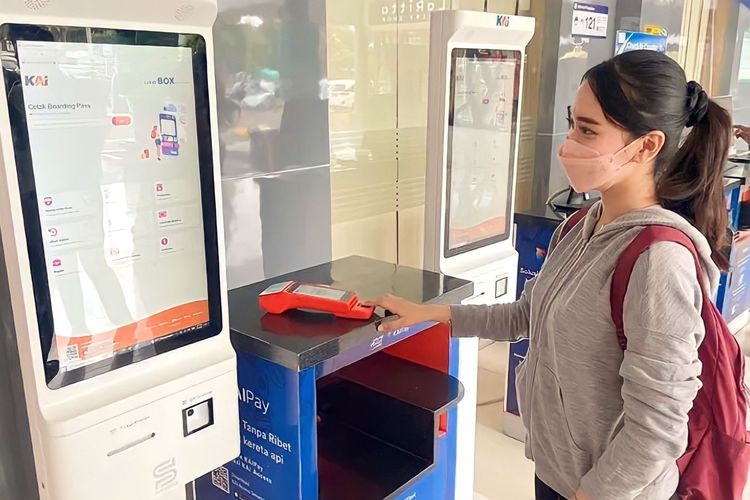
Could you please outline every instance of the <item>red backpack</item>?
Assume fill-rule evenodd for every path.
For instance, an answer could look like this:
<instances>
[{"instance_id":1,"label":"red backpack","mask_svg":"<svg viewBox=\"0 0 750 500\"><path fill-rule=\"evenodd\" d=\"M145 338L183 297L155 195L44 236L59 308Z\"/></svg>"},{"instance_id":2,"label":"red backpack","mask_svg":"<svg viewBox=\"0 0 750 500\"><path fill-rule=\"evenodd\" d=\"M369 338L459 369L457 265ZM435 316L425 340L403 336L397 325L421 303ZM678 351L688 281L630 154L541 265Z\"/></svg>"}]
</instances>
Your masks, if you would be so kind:
<instances>
[{"instance_id":1,"label":"red backpack","mask_svg":"<svg viewBox=\"0 0 750 500\"><path fill-rule=\"evenodd\" d=\"M667 241L677 243L688 249L695 259L697 276L703 293L702 317L705 327L705 337L697 352L703 366L700 378L703 384L696 397L689 415L687 451L677 461L680 477L677 493L679 499L702 500L741 500L750 468L750 434L747 429L748 393L744 383L744 356L736 339L731 333L704 286L700 261L692 240L679 229L662 225L649 225L642 230L620 255L613 274L610 299L612 320L615 326L620 346L625 350L627 342L623 326L623 307L630 276L639 256L655 243ZM560 240L587 215L585 209L574 214L564 223Z\"/></svg>"}]
</instances>

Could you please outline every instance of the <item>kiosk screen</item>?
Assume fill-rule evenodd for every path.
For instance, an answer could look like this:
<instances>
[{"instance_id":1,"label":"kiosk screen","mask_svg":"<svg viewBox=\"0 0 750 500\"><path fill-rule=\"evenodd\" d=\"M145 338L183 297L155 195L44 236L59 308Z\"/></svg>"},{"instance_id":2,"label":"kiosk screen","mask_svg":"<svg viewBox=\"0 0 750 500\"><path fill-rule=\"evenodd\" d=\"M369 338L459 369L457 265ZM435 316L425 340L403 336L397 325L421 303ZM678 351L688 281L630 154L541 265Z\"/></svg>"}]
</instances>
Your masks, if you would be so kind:
<instances>
[{"instance_id":1,"label":"kiosk screen","mask_svg":"<svg viewBox=\"0 0 750 500\"><path fill-rule=\"evenodd\" d=\"M41 345L48 385L56 389L218 334L222 328L214 187L204 40L200 36L51 26L2 25L0 41L14 62L3 66ZM175 118L166 122L179 144L164 143L165 115ZM77 44L70 40L95 40Z\"/></svg>"},{"instance_id":2,"label":"kiosk screen","mask_svg":"<svg viewBox=\"0 0 750 500\"><path fill-rule=\"evenodd\" d=\"M302 295L306 295L319 298L337 301L343 300L347 293L346 291L331 288L308 285L303 284L294 289L294 293Z\"/></svg>"},{"instance_id":3,"label":"kiosk screen","mask_svg":"<svg viewBox=\"0 0 750 500\"><path fill-rule=\"evenodd\" d=\"M518 51L456 48L452 50L447 167L447 183L446 226L444 250L445 257L450 257L507 239L509 234L509 212L511 208L511 192L514 181L513 170L522 53Z\"/></svg>"}]
</instances>

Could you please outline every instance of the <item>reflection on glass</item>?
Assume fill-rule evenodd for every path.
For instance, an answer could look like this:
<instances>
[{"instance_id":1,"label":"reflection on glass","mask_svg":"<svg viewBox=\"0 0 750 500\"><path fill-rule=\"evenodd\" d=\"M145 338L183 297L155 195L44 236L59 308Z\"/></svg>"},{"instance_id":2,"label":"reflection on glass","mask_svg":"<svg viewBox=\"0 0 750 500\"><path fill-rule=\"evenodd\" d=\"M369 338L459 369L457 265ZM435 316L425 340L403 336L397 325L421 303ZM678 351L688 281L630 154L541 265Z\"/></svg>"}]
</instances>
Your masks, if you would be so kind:
<instances>
[{"instance_id":1,"label":"reflection on glass","mask_svg":"<svg viewBox=\"0 0 750 500\"><path fill-rule=\"evenodd\" d=\"M447 211L448 227L446 231L445 254L448 257L505 239L509 231L507 214L510 209L510 195L513 179L511 172L515 146L514 142L518 95L521 52L514 51L463 49L454 49L451 58L451 90L449 119L448 196Z\"/></svg>"},{"instance_id":2,"label":"reflection on glass","mask_svg":"<svg viewBox=\"0 0 750 500\"><path fill-rule=\"evenodd\" d=\"M739 69L738 80L743 83L750 83L750 29L747 29L742 37Z\"/></svg>"},{"instance_id":3,"label":"reflection on glass","mask_svg":"<svg viewBox=\"0 0 750 500\"><path fill-rule=\"evenodd\" d=\"M223 174L230 177L283 171L304 166L327 164L328 157L326 132L327 128L327 109L322 90L324 80L321 61L321 27L310 18L310 3L306 0L271 1L261 6L243 6L240 1L227 8L221 8L214 30L216 49L217 91L219 100L220 136Z\"/></svg>"},{"instance_id":4,"label":"reflection on glass","mask_svg":"<svg viewBox=\"0 0 750 500\"><path fill-rule=\"evenodd\" d=\"M214 27L216 79L228 273L230 287L245 285L263 277L273 276L330 259L330 190L327 86L325 76L325 0L219 0L218 17Z\"/></svg>"}]
</instances>

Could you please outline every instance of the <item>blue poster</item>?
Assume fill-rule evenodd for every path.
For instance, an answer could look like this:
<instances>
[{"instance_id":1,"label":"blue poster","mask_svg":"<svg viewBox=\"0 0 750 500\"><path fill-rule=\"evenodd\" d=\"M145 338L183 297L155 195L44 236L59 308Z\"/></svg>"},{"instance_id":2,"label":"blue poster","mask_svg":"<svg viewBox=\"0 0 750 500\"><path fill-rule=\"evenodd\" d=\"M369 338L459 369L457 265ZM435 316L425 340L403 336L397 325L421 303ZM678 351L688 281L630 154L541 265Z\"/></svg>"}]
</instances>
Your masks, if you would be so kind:
<instances>
[{"instance_id":1,"label":"blue poster","mask_svg":"<svg viewBox=\"0 0 750 500\"><path fill-rule=\"evenodd\" d=\"M313 426L315 421L314 374L311 370L299 373L255 356L239 351L237 359L238 364L241 455L233 461L196 480L196 500L254 500L308 498L318 489L314 476L317 462L311 439L307 439L314 434Z\"/></svg>"},{"instance_id":2,"label":"blue poster","mask_svg":"<svg viewBox=\"0 0 750 500\"><path fill-rule=\"evenodd\" d=\"M521 293L527 280L534 278L539 273L546 258L550 241L559 222L545 218L537 218L528 216L522 217L517 216L516 239L516 249L519 255L519 265L517 281L517 295L516 299L520 298ZM515 370L526 357L528 348L528 340L522 340L510 345L510 351L506 400L506 411L519 415L517 396L515 389Z\"/></svg>"},{"instance_id":3,"label":"blue poster","mask_svg":"<svg viewBox=\"0 0 750 500\"><path fill-rule=\"evenodd\" d=\"M627 52L637 50L650 50L665 53L667 50L667 36L638 32L618 30L615 48L615 56Z\"/></svg>"}]
</instances>

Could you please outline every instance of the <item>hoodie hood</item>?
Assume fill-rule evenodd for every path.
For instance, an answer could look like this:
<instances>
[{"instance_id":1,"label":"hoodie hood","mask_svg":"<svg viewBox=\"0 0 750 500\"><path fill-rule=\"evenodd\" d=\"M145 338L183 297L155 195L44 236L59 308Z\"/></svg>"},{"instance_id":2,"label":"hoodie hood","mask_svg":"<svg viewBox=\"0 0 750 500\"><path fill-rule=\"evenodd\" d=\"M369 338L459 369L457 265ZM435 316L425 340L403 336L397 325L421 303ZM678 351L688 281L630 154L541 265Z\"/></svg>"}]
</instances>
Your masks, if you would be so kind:
<instances>
[{"instance_id":1,"label":"hoodie hood","mask_svg":"<svg viewBox=\"0 0 750 500\"><path fill-rule=\"evenodd\" d=\"M718 288L721 272L711 258L711 247L703 234L681 215L657 205L630 212L605 225L598 233L594 234L602 211L602 204L600 200L594 204L585 218L583 227L580 236L588 240L594 238L613 239L625 231L633 228L651 225L663 225L673 227L685 233L693 242L698 252L701 262L703 273L704 284L708 285L713 296Z\"/></svg>"}]
</instances>

